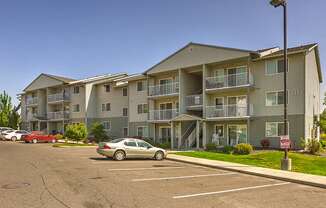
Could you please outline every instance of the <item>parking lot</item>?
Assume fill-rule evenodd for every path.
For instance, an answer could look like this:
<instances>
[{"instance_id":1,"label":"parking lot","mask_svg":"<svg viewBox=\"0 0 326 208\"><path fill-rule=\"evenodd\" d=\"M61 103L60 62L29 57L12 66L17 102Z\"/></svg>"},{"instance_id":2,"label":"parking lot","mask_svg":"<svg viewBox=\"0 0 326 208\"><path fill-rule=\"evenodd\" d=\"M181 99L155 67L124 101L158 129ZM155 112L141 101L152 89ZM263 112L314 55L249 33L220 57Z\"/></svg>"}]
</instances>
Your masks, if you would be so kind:
<instances>
[{"instance_id":1,"label":"parking lot","mask_svg":"<svg viewBox=\"0 0 326 208\"><path fill-rule=\"evenodd\" d=\"M167 160L162 161L144 160L127 160L119 162L107 159L97 155L94 148L54 148L47 144L31 144L0 142L0 199L1 207L84 207L88 208L105 207L229 207L325 207L326 190L318 188L265 178L171 161Z\"/></svg>"}]
</instances>

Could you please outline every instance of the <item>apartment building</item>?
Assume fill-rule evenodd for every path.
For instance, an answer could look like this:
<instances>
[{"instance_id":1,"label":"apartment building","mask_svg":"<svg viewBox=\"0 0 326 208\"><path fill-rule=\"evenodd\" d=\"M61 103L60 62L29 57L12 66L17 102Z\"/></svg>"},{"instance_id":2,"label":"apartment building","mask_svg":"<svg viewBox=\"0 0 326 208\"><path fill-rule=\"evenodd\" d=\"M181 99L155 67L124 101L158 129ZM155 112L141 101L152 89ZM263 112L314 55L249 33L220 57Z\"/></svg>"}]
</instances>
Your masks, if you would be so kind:
<instances>
[{"instance_id":1,"label":"apartment building","mask_svg":"<svg viewBox=\"0 0 326 208\"><path fill-rule=\"evenodd\" d=\"M320 105L320 85L322 77L317 44L310 44L288 49L288 100L284 101L283 90L283 78L284 68L282 59L283 51L276 47L254 51L194 43L190 43L141 74L128 75L123 73L119 74L100 76L83 80L77 80L42 74L27 87L21 96L23 120L28 128L33 130L38 129L50 132L56 130L62 132L66 123L85 122L89 126L94 122L102 122L111 137L132 136L148 137L158 142L171 142L171 148L177 149L194 148L203 148L208 143L214 142L220 145L234 145L240 143L249 143L255 146L260 146L261 139L268 139L273 147L279 148L279 137L283 131L283 103L288 102L289 134L294 146L299 149L300 139L318 136L314 121L319 119ZM39 116L30 116L35 114Z\"/></svg>"}]
</instances>

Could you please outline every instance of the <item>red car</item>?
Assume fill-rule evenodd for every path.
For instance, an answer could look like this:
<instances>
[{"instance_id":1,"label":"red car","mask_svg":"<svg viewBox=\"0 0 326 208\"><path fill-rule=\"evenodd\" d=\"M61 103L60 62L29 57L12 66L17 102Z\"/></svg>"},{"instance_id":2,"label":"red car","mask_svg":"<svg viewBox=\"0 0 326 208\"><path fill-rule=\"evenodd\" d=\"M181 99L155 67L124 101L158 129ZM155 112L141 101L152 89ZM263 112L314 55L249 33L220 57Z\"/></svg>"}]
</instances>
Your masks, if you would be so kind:
<instances>
[{"instance_id":1,"label":"red car","mask_svg":"<svg viewBox=\"0 0 326 208\"><path fill-rule=\"evenodd\" d=\"M53 135L44 134L43 132L39 131L32 131L31 134L27 135L26 135L21 139L27 143L35 143L33 144L40 142L50 142L55 143L56 141L56 137Z\"/></svg>"}]
</instances>

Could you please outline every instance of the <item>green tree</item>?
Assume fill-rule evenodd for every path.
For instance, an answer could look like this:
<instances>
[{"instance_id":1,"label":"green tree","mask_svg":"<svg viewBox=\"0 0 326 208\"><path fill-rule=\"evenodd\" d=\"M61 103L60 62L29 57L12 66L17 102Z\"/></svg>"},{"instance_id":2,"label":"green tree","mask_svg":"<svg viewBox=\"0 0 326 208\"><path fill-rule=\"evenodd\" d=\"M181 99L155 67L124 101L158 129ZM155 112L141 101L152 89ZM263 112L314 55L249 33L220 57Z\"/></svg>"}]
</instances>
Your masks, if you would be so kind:
<instances>
[{"instance_id":1,"label":"green tree","mask_svg":"<svg viewBox=\"0 0 326 208\"><path fill-rule=\"evenodd\" d=\"M90 130L90 134L94 136L96 142L99 142L104 141L108 139L108 137L105 130L103 125L101 123L97 122L93 123Z\"/></svg>"},{"instance_id":2,"label":"green tree","mask_svg":"<svg viewBox=\"0 0 326 208\"><path fill-rule=\"evenodd\" d=\"M319 127L320 127L320 131L323 133L325 133L326 131L326 108L320 115L320 119L318 123Z\"/></svg>"},{"instance_id":3,"label":"green tree","mask_svg":"<svg viewBox=\"0 0 326 208\"><path fill-rule=\"evenodd\" d=\"M0 126L10 127L16 129L18 128L20 121L20 116L18 112L19 108L20 110L20 105L16 106L13 106L11 97L4 91L3 93L0 93Z\"/></svg>"},{"instance_id":4,"label":"green tree","mask_svg":"<svg viewBox=\"0 0 326 208\"><path fill-rule=\"evenodd\" d=\"M86 126L82 123L78 124L73 124L67 125L64 136L67 138L72 139L70 140L76 141L76 142L85 140L87 136L87 130Z\"/></svg>"}]
</instances>

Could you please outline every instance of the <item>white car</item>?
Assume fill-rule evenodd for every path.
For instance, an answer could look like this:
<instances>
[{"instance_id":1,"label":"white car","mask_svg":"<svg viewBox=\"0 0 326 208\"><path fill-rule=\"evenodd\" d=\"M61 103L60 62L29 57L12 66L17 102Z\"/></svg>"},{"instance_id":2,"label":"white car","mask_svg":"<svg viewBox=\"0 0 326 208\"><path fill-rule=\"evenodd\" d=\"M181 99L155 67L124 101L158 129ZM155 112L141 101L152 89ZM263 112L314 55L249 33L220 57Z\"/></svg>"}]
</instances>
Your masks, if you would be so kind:
<instances>
[{"instance_id":1,"label":"white car","mask_svg":"<svg viewBox=\"0 0 326 208\"><path fill-rule=\"evenodd\" d=\"M3 132L2 135L3 136L5 140L9 140L14 141L21 140L22 136L30 134L30 132L23 130L10 130Z\"/></svg>"}]
</instances>

